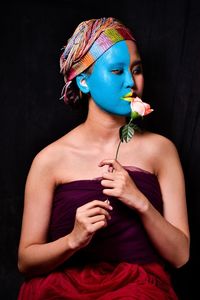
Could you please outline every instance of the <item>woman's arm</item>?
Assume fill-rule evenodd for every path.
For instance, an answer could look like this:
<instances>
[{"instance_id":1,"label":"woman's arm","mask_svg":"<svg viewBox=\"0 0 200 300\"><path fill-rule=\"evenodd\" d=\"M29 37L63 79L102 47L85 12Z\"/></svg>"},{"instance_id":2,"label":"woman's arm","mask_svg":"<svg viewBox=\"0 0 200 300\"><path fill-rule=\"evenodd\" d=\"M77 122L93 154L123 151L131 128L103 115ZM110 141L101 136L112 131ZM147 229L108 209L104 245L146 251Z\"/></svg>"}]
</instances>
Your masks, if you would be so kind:
<instances>
[{"instance_id":1,"label":"woman's arm","mask_svg":"<svg viewBox=\"0 0 200 300\"><path fill-rule=\"evenodd\" d=\"M27 275L39 275L51 271L68 259L77 251L88 244L96 231L101 228L107 225L107 219L111 217L108 212L111 208L109 203L96 200L89 203L77 209L75 223L73 231L69 234L52 242L47 243L47 237L52 205L56 179L54 177L55 172L52 163L52 153L51 156L46 151L42 151L34 159L28 175L25 190L24 208L21 235L19 247L18 262L19 270Z\"/></svg>"},{"instance_id":2,"label":"woman's arm","mask_svg":"<svg viewBox=\"0 0 200 300\"><path fill-rule=\"evenodd\" d=\"M149 204L146 209L141 215L143 223L152 241L162 256L177 268L185 264L189 260L190 240L186 201L184 177L179 157L176 149L173 143L164 137L158 137L157 150L156 161L158 182L159 180L163 201L163 210L164 219L153 206Z\"/></svg>"},{"instance_id":3,"label":"woman's arm","mask_svg":"<svg viewBox=\"0 0 200 300\"><path fill-rule=\"evenodd\" d=\"M104 193L109 196L114 196L119 198L123 203L136 210L140 216L144 226L151 240L161 255L174 266L178 268L185 264L189 258L189 251L190 239L187 214L184 179L180 161L175 147L169 140L163 137L159 137L153 141L153 145L156 149L155 159L158 179L160 184L164 207L164 215L162 216L142 193L138 189L126 170L115 160L106 160L101 162L100 167L106 164L113 166L114 172L103 174L102 184L105 188Z\"/></svg>"}]
</instances>

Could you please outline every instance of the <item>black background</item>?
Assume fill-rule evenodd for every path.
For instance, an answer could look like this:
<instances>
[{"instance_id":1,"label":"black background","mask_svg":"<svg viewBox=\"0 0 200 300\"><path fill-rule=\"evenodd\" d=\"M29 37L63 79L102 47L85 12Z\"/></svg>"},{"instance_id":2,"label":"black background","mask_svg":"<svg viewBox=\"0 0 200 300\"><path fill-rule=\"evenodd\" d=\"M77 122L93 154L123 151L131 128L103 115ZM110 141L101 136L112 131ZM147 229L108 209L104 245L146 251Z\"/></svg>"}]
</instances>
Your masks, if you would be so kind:
<instances>
[{"instance_id":1,"label":"black background","mask_svg":"<svg viewBox=\"0 0 200 300\"><path fill-rule=\"evenodd\" d=\"M199 235L200 221L200 185L199 181L200 167L199 157L200 152L200 6L197 0L164 1L154 0L124 0L117 3L113 1L61 1L40 1L4 2L0 10L0 48L1 52L0 59L0 98L0 123L1 132L0 139L1 174L0 183L0 205L1 209L0 224L0 256L1 260L0 267L1 299L17 299L18 290L23 278L17 269L17 253L21 224L25 180L33 158L39 150L56 139L63 135L80 122L80 116L78 112L73 112L59 99L64 80L59 73L59 58L62 47L80 22L86 19L111 16L116 17L132 28L139 47L143 62L145 81L143 100L150 103L155 110L149 117L145 124L149 130L162 134L171 139L175 144L179 152L185 174L189 219L191 235L191 257L189 262L183 267L172 272L174 285L180 299L199 299L193 295L198 291L198 277L194 274L199 271L200 263Z\"/></svg>"}]
</instances>

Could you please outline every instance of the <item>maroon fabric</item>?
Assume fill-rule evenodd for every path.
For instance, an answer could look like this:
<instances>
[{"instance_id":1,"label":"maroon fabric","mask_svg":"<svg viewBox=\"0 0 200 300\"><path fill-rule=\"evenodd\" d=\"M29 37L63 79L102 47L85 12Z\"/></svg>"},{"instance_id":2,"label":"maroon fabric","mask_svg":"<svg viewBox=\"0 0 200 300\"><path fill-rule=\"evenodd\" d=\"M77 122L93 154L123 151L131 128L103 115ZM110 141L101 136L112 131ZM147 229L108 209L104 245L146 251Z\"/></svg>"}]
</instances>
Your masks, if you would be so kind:
<instances>
[{"instance_id":1,"label":"maroon fabric","mask_svg":"<svg viewBox=\"0 0 200 300\"><path fill-rule=\"evenodd\" d=\"M22 286L17 300L60 300L64 299L75 300L126 300L176 300L178 299L171 285L169 277L162 267L157 264L152 264L141 266L135 264L123 263L115 265L107 263L103 263L93 266L89 266L82 268L68 268L61 271L53 272L46 276L31 279L26 281Z\"/></svg>"},{"instance_id":2,"label":"maroon fabric","mask_svg":"<svg viewBox=\"0 0 200 300\"><path fill-rule=\"evenodd\" d=\"M113 211L111 211L111 220L108 221L108 226L98 231L88 246L79 251L67 261L67 265L80 265L83 261L85 264L93 262L120 262L125 261L131 263L141 263L160 262L161 259L155 250L148 237L139 217L136 212L125 205L119 200L113 197L108 197L113 207ZM106 199L102 192L101 178L90 180L78 180L58 186L55 192L51 217L49 235L49 241L53 241L69 233L73 229L76 210L79 206L95 199L104 200ZM156 208L162 213L162 198L157 177L153 174L135 167L125 167L138 187L147 197Z\"/></svg>"},{"instance_id":3,"label":"maroon fabric","mask_svg":"<svg viewBox=\"0 0 200 300\"><path fill-rule=\"evenodd\" d=\"M133 299L142 300L178 300L172 288L168 274L164 270L163 263L157 253L149 239L136 212L127 207L116 198L110 197L109 199L113 207L112 218L106 228L99 231L92 240L90 245L79 251L57 270L46 275L27 280L22 284L19 295L18 300L52 300L50 299L91 300ZM105 195L102 194L101 178L92 180L79 180L60 185L55 191L49 234L49 241L53 241L63 236L71 231L73 227L76 209L89 201L96 199L105 200ZM130 175L134 180L139 189L145 194L154 206L162 213L162 199L159 184L155 175L137 168L126 167Z\"/></svg>"}]
</instances>

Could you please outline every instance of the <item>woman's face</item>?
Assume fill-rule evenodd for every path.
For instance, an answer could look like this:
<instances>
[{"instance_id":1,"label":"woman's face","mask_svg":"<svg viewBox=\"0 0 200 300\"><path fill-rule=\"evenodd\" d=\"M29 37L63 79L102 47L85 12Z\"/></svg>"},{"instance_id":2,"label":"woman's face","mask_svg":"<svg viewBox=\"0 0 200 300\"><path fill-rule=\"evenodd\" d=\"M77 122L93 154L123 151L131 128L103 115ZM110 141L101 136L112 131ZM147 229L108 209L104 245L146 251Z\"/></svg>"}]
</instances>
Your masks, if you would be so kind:
<instances>
[{"instance_id":1,"label":"woman's face","mask_svg":"<svg viewBox=\"0 0 200 300\"><path fill-rule=\"evenodd\" d=\"M137 96L141 97L143 89L144 80L143 78L141 60L137 50L136 44L132 41L126 41L124 40L117 43L107 50L94 64L91 74L88 75L86 82L91 96L93 100L99 107L108 112L114 114L124 116L129 116L131 111L130 106L130 101Z\"/></svg>"}]
</instances>

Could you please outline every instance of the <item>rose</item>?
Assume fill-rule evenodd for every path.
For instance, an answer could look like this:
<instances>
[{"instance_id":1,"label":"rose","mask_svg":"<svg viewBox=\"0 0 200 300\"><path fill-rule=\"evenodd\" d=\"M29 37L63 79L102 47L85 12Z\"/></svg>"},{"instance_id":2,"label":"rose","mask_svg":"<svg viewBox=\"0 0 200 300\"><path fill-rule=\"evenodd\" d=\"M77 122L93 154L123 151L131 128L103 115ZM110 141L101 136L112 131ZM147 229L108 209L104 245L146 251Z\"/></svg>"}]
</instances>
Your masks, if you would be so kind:
<instances>
[{"instance_id":1,"label":"rose","mask_svg":"<svg viewBox=\"0 0 200 300\"><path fill-rule=\"evenodd\" d=\"M136 118L145 116L151 113L153 110L148 103L143 102L139 97L135 97L130 103L131 113L131 117L129 123L125 125L120 128L120 142L129 142L132 137L133 137L135 130L140 130L138 126L139 125L134 124L133 121Z\"/></svg>"},{"instance_id":2,"label":"rose","mask_svg":"<svg viewBox=\"0 0 200 300\"><path fill-rule=\"evenodd\" d=\"M142 117L147 115L151 113L153 110L148 103L143 102L139 97L135 97L130 103L131 111L131 117L129 123L121 127L119 133L120 137L120 141L118 145L115 157L116 161L117 159L117 158L119 150L121 143L126 142L126 143L130 141L133 136L135 132L135 130L139 131L140 129L137 125L133 123L133 120L139 117Z\"/></svg>"},{"instance_id":3,"label":"rose","mask_svg":"<svg viewBox=\"0 0 200 300\"><path fill-rule=\"evenodd\" d=\"M148 103L143 102L139 97L135 97L133 101L132 100L130 104L131 108L131 118L132 120L137 118L141 116L141 117L145 116L149 114L153 111Z\"/></svg>"}]
</instances>

